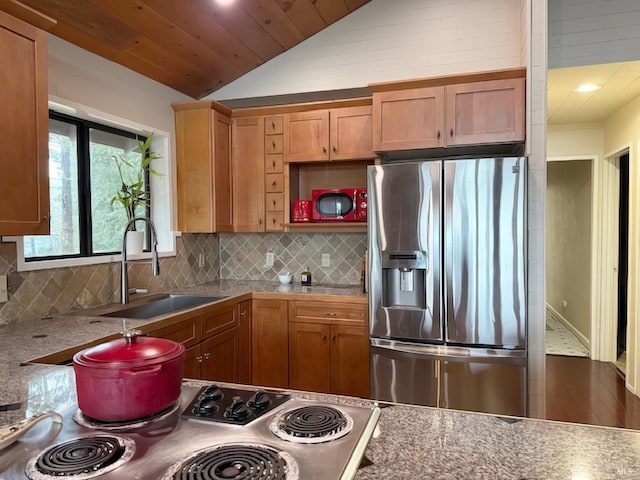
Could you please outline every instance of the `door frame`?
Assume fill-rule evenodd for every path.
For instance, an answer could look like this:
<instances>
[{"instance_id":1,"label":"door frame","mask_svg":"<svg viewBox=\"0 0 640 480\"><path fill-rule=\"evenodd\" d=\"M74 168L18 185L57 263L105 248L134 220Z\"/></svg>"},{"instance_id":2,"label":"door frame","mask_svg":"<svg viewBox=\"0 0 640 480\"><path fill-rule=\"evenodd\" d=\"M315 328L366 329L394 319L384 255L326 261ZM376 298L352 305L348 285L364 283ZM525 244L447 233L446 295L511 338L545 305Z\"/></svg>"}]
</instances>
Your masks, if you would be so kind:
<instances>
[{"instance_id":1,"label":"door frame","mask_svg":"<svg viewBox=\"0 0 640 480\"><path fill-rule=\"evenodd\" d=\"M547 163L563 161L591 161L591 238L590 260L591 268L589 293L590 313L590 336L588 345L590 358L595 359L596 352L600 351L602 347L600 333L603 327L600 315L596 315L600 308L599 263L599 239L601 229L598 223L599 209L600 168L601 160L600 156L596 155L567 155L563 156L547 156Z\"/></svg>"}]
</instances>

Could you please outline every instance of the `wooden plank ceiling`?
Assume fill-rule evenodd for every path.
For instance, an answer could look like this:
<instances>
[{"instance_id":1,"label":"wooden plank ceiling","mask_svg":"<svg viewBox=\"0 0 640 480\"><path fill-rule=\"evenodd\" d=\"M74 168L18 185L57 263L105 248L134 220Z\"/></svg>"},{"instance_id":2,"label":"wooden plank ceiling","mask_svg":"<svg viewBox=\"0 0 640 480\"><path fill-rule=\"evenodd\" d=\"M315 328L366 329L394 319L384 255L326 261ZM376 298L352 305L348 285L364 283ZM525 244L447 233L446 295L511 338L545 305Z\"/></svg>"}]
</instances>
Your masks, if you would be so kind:
<instances>
[{"instance_id":1,"label":"wooden plank ceiling","mask_svg":"<svg viewBox=\"0 0 640 480\"><path fill-rule=\"evenodd\" d=\"M57 20L57 25L50 29L51 33L78 46L124 66L197 99L209 94L294 46L352 12L371 0L235 0L225 7L219 0L21 0L22 3Z\"/></svg>"}]
</instances>

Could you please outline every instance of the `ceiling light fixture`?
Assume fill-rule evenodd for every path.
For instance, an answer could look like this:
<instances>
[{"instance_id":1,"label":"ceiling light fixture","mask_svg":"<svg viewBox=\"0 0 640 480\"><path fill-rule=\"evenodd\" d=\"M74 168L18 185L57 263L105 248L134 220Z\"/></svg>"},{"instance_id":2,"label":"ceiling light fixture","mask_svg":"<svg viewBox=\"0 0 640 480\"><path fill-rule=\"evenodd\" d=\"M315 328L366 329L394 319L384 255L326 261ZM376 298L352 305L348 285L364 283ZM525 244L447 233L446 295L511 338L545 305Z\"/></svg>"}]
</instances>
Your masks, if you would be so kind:
<instances>
[{"instance_id":1,"label":"ceiling light fixture","mask_svg":"<svg viewBox=\"0 0 640 480\"><path fill-rule=\"evenodd\" d=\"M234 3L235 0L216 0L217 3L221 6L225 7L230 5Z\"/></svg>"},{"instance_id":2,"label":"ceiling light fixture","mask_svg":"<svg viewBox=\"0 0 640 480\"><path fill-rule=\"evenodd\" d=\"M597 90L601 88L603 86L601 85L589 83L585 83L580 85L574 90L577 92L592 92Z\"/></svg>"}]
</instances>

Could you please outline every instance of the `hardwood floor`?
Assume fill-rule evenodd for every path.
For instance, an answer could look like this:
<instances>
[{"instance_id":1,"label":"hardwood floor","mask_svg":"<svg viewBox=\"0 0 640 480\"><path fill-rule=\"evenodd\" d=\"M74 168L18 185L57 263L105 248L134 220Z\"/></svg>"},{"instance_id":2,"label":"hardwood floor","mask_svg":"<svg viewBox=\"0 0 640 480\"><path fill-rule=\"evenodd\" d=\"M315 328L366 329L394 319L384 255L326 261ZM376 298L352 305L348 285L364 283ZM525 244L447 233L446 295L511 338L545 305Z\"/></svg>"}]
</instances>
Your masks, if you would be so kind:
<instances>
[{"instance_id":1,"label":"hardwood floor","mask_svg":"<svg viewBox=\"0 0 640 480\"><path fill-rule=\"evenodd\" d=\"M640 399L632 394L625 388L623 375L610 363L594 361L587 358L553 355L546 355L546 405L547 419L606 426L640 429Z\"/></svg>"}]
</instances>

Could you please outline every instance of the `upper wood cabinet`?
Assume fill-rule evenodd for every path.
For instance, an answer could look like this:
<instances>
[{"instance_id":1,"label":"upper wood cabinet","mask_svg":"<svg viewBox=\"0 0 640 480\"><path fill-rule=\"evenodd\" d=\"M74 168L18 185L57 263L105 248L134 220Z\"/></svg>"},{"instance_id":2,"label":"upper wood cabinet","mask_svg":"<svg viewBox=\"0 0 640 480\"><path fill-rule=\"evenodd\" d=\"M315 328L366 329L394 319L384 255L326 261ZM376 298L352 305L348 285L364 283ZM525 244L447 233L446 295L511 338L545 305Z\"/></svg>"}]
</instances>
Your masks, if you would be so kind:
<instances>
[{"instance_id":1,"label":"upper wood cabinet","mask_svg":"<svg viewBox=\"0 0 640 480\"><path fill-rule=\"evenodd\" d=\"M0 235L49 234L48 133L48 93L46 33L39 29L0 10L0 60L6 74L0 76L0 102L2 109L0 120L0 188L3 198L0 204Z\"/></svg>"},{"instance_id":2,"label":"upper wood cabinet","mask_svg":"<svg viewBox=\"0 0 640 480\"><path fill-rule=\"evenodd\" d=\"M370 159L374 157L371 141L371 130L372 112L370 104L363 106L354 106L289 113L285 117L283 132L284 140L284 161L289 163L294 162L306 162L338 160Z\"/></svg>"},{"instance_id":3,"label":"upper wood cabinet","mask_svg":"<svg viewBox=\"0 0 640 480\"><path fill-rule=\"evenodd\" d=\"M233 141L232 155L234 196L233 223L235 232L265 232L265 226L265 169L265 163L264 152L265 142L263 117L242 117L233 119L233 127L232 131Z\"/></svg>"},{"instance_id":4,"label":"upper wood cabinet","mask_svg":"<svg viewBox=\"0 0 640 480\"><path fill-rule=\"evenodd\" d=\"M231 151L231 127L230 110L214 102L192 102L172 105L175 113L176 138L178 210L178 229L185 232L208 232L233 231L233 209Z\"/></svg>"},{"instance_id":5,"label":"upper wood cabinet","mask_svg":"<svg viewBox=\"0 0 640 480\"><path fill-rule=\"evenodd\" d=\"M447 77L373 86L373 149L377 152L389 152L401 150L428 149L454 146L519 143L525 141L525 88L524 69L511 70Z\"/></svg>"}]
</instances>

